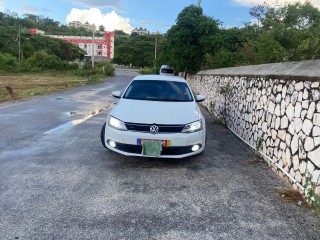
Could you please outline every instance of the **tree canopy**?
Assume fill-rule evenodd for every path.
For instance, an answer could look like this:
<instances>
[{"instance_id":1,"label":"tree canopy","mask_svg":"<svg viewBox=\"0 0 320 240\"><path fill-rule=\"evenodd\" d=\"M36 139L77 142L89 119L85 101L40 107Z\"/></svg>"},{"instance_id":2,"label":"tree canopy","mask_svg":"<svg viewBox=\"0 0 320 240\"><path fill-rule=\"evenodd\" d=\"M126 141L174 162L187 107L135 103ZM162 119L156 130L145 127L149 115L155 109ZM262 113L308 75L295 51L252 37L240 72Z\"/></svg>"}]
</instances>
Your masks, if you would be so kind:
<instances>
[{"instance_id":1,"label":"tree canopy","mask_svg":"<svg viewBox=\"0 0 320 240\"><path fill-rule=\"evenodd\" d=\"M117 31L115 42L115 63L128 64L138 67L147 66L151 67L155 65L159 68L163 64L167 64L173 67L178 71L186 71L195 72L202 69L218 68L278 62L291 61L320 58L320 12L308 2L291 4L281 7L275 7L265 4L252 7L249 12L256 21L245 23L243 27L224 28L221 22L203 14L202 8L192 5L187 7L181 11L176 20L176 24L170 28L166 34L157 36L157 58L155 63L154 56L155 36L141 36L134 34L130 36L121 31Z\"/></svg>"},{"instance_id":2,"label":"tree canopy","mask_svg":"<svg viewBox=\"0 0 320 240\"><path fill-rule=\"evenodd\" d=\"M189 71L196 71L200 69L204 60L205 50L207 49L207 45L212 37L219 32L219 26L220 22L204 15L201 7L191 5L183 10L177 17L176 24L169 29L167 33L166 52L168 59L168 64L175 67L179 71L183 71L186 69Z\"/></svg>"},{"instance_id":3,"label":"tree canopy","mask_svg":"<svg viewBox=\"0 0 320 240\"><path fill-rule=\"evenodd\" d=\"M115 30L115 54L113 62L138 67L159 67L164 64L174 67L176 71L184 71L195 72L199 70L206 69L289 61L297 61L320 58L320 11L308 2L289 4L281 7L264 4L255 6L248 11L257 20L245 24L241 27L225 28L220 21L204 14L202 8L194 5L190 5L182 10L177 17L175 24L164 35L149 35L127 34L121 30ZM22 54L24 59L31 57L38 50L44 50L47 54L55 56L62 60L69 60L77 58L81 52L79 48L66 42L41 36L32 36L28 31L31 27L46 31L46 34L73 35L89 36L93 33L83 28L68 27L52 19L29 14L25 14L21 17L14 13L8 14L0 12L0 53L11 55L2 55L9 62L18 57L18 46L17 42L18 26L22 27L21 41L22 45ZM99 30L103 30L103 26L99 26ZM44 56L42 52L36 56ZM96 32L96 36L102 33Z\"/></svg>"}]
</instances>

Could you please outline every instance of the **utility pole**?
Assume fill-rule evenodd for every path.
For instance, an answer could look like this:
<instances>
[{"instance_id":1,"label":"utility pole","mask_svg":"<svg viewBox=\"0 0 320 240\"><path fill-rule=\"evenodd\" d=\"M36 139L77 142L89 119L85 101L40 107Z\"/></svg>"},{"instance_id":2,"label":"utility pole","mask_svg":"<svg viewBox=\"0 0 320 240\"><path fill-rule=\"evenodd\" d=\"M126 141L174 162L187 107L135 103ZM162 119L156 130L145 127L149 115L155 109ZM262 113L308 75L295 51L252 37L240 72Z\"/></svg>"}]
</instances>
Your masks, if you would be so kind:
<instances>
[{"instance_id":1,"label":"utility pole","mask_svg":"<svg viewBox=\"0 0 320 240\"><path fill-rule=\"evenodd\" d=\"M155 51L154 55L155 53L154 58L154 70L156 74L156 65L157 51L157 35L155 38Z\"/></svg>"},{"instance_id":2,"label":"utility pole","mask_svg":"<svg viewBox=\"0 0 320 240\"><path fill-rule=\"evenodd\" d=\"M19 23L18 37L18 41L19 55L19 64L21 67L22 62L21 53L21 26Z\"/></svg>"},{"instance_id":3,"label":"utility pole","mask_svg":"<svg viewBox=\"0 0 320 240\"><path fill-rule=\"evenodd\" d=\"M157 36L155 39L155 60L157 57Z\"/></svg>"},{"instance_id":4,"label":"utility pole","mask_svg":"<svg viewBox=\"0 0 320 240\"><path fill-rule=\"evenodd\" d=\"M92 62L92 68L94 68L94 55L95 47L94 49L95 41L94 42L95 34L95 24L93 24L92 29L93 34L92 43L92 58L91 56Z\"/></svg>"},{"instance_id":5,"label":"utility pole","mask_svg":"<svg viewBox=\"0 0 320 240\"><path fill-rule=\"evenodd\" d=\"M198 7L201 7L201 0L198 0Z\"/></svg>"}]
</instances>

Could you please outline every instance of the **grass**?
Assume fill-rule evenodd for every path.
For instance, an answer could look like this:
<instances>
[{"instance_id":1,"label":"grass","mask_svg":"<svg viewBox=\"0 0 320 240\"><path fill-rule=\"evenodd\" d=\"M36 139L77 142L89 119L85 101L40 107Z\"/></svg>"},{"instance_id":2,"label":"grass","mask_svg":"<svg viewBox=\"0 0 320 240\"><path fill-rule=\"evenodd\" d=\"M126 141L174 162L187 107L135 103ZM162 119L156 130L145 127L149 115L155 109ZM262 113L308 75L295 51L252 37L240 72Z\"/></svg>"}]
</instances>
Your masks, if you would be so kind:
<instances>
[{"instance_id":1,"label":"grass","mask_svg":"<svg viewBox=\"0 0 320 240\"><path fill-rule=\"evenodd\" d=\"M155 74L156 70L153 68L149 68L145 67L147 68L143 68L139 70L139 73L143 75L154 74Z\"/></svg>"},{"instance_id":2,"label":"grass","mask_svg":"<svg viewBox=\"0 0 320 240\"><path fill-rule=\"evenodd\" d=\"M42 73L40 74L12 74L0 75L0 103L13 100L17 100L37 95L46 95L57 92L78 87L79 86L87 84L91 84L101 82L102 76L100 77L92 76L88 77L76 76L68 74L58 73ZM6 85L12 88L14 95L13 99L6 90Z\"/></svg>"}]
</instances>

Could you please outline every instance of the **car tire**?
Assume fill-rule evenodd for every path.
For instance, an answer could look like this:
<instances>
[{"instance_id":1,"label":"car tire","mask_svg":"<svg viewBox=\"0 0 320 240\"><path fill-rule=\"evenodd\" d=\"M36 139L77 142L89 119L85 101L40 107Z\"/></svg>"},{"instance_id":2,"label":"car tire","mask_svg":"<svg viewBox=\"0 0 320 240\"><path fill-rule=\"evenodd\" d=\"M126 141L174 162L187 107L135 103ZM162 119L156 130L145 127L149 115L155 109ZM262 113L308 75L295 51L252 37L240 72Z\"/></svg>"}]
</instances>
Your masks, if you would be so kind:
<instances>
[{"instance_id":1,"label":"car tire","mask_svg":"<svg viewBox=\"0 0 320 240\"><path fill-rule=\"evenodd\" d=\"M106 124L105 122L101 130L101 142L104 147L107 148L106 144L105 143L105 132Z\"/></svg>"}]
</instances>

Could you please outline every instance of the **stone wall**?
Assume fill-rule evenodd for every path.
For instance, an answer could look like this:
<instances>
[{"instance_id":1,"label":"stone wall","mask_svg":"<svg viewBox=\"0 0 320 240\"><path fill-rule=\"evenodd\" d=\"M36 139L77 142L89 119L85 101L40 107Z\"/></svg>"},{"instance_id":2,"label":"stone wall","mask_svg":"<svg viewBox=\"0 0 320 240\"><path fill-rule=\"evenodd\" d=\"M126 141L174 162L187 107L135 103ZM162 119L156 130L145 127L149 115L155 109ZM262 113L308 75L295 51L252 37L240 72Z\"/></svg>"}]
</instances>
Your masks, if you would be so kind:
<instances>
[{"instance_id":1,"label":"stone wall","mask_svg":"<svg viewBox=\"0 0 320 240\"><path fill-rule=\"evenodd\" d=\"M258 148L265 157L275 163L270 165L282 176L284 171L296 184L292 185L297 189L305 184L307 171L312 175L312 182L317 185L317 192L320 193L320 91L319 83L320 79L320 60L294 63L282 63L209 70L199 72L195 75L189 75L187 80L195 93L206 95L206 100L202 103L210 112L224 121L229 128L254 148Z\"/></svg>"}]
</instances>

